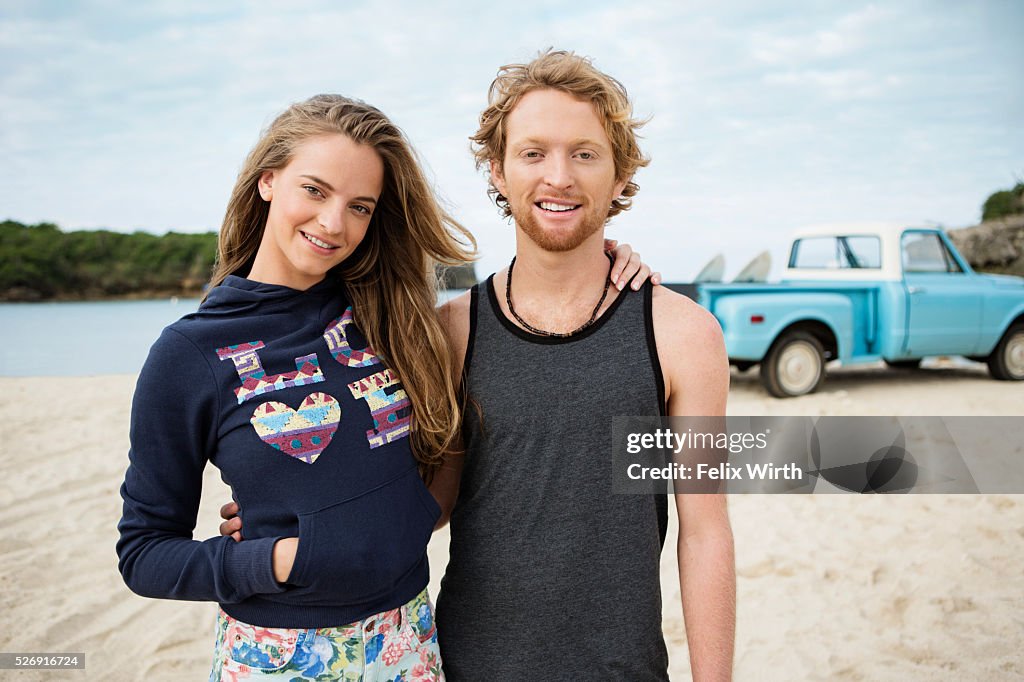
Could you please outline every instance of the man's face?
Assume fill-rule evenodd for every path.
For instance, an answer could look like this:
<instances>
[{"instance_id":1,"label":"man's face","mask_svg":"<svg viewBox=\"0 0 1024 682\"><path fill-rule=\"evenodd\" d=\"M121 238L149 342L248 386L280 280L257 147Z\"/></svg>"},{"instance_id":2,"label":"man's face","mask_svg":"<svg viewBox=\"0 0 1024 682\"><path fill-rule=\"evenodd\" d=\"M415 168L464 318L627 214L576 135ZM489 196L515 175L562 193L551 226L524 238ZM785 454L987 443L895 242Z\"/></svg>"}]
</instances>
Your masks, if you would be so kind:
<instances>
[{"instance_id":1,"label":"man's face","mask_svg":"<svg viewBox=\"0 0 1024 682\"><path fill-rule=\"evenodd\" d=\"M558 90L542 89L527 93L506 118L506 154L500 163L491 162L492 183L507 200L517 225L540 247L549 251L568 251L575 248L605 225L612 200L620 196L627 180L616 181L612 147L599 117L592 104Z\"/></svg>"}]
</instances>

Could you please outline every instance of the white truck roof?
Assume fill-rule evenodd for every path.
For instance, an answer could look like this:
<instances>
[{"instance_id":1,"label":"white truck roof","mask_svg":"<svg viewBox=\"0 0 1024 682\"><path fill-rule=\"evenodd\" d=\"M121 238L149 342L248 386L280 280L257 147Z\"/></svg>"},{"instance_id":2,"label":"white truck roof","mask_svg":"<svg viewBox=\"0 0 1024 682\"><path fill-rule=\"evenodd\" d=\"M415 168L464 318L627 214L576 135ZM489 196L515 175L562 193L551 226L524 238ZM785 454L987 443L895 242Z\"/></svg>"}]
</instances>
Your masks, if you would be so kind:
<instances>
[{"instance_id":1,"label":"white truck roof","mask_svg":"<svg viewBox=\"0 0 1024 682\"><path fill-rule=\"evenodd\" d=\"M793 234L785 268L781 277L785 280L810 279L874 280L900 280L902 275L900 240L904 230L915 230L941 231L941 228L930 226L911 226L903 223L885 222L844 223L819 224L802 228ZM879 238L880 244L881 268L789 268L789 262L792 246L797 240L840 236L870 236Z\"/></svg>"}]
</instances>

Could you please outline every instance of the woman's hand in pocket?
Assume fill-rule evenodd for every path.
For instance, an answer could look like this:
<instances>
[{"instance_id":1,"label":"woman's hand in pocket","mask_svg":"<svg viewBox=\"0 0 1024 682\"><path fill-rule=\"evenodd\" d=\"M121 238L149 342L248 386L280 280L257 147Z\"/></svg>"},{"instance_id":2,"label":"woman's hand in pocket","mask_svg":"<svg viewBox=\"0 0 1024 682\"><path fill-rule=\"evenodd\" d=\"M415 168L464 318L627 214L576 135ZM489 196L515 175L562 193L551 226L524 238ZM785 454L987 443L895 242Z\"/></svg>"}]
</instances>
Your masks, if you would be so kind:
<instances>
[{"instance_id":1,"label":"woman's hand in pocket","mask_svg":"<svg viewBox=\"0 0 1024 682\"><path fill-rule=\"evenodd\" d=\"M279 583L286 583L289 576L292 570L297 550L298 542L298 538L294 537L288 537L278 540L274 545L272 555L272 567L275 579Z\"/></svg>"}]
</instances>

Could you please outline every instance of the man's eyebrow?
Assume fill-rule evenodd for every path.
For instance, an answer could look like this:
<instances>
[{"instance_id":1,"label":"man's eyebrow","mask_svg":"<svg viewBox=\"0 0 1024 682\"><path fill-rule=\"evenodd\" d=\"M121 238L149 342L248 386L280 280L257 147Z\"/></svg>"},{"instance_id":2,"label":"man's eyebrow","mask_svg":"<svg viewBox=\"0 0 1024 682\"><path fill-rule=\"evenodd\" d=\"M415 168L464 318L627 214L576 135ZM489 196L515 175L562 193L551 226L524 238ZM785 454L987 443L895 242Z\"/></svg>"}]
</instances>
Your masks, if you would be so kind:
<instances>
[{"instance_id":1,"label":"man's eyebrow","mask_svg":"<svg viewBox=\"0 0 1024 682\"><path fill-rule=\"evenodd\" d=\"M603 150L607 150L607 146L596 140L589 138L577 138L570 141L568 146L573 148L583 146L594 147ZM513 148L519 149L537 146L538 147L545 147L550 143L545 140L537 138L526 138L526 139L518 141L513 145Z\"/></svg>"},{"instance_id":2,"label":"man's eyebrow","mask_svg":"<svg viewBox=\"0 0 1024 682\"><path fill-rule=\"evenodd\" d=\"M329 191L334 192L335 190L330 184L314 175L302 174L300 177L308 178L314 182L323 186ZM362 196L358 197L354 197L354 200L361 201L374 204L378 203L377 199L371 196Z\"/></svg>"},{"instance_id":3,"label":"man's eyebrow","mask_svg":"<svg viewBox=\"0 0 1024 682\"><path fill-rule=\"evenodd\" d=\"M570 143L569 147L578 147L585 146L594 147L599 149L606 150L608 146L597 140L589 138L577 138Z\"/></svg>"}]
</instances>

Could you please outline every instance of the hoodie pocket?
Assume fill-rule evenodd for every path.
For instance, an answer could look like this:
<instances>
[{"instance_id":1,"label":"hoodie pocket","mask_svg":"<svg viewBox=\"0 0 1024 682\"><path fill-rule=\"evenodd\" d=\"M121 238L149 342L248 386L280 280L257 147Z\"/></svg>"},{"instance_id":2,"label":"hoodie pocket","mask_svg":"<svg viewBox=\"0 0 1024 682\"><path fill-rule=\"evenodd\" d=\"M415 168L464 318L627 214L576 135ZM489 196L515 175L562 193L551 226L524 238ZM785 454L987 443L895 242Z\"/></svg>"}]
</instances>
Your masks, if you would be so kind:
<instances>
[{"instance_id":1,"label":"hoodie pocket","mask_svg":"<svg viewBox=\"0 0 1024 682\"><path fill-rule=\"evenodd\" d=\"M426 547L440 513L440 509L413 467L398 478L343 502L315 511L299 515L299 545L288 583L297 587L286 592L289 602L310 605L332 605L360 603L386 594L426 561Z\"/></svg>"}]
</instances>

